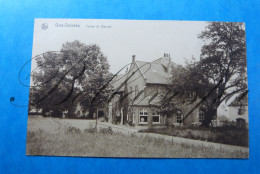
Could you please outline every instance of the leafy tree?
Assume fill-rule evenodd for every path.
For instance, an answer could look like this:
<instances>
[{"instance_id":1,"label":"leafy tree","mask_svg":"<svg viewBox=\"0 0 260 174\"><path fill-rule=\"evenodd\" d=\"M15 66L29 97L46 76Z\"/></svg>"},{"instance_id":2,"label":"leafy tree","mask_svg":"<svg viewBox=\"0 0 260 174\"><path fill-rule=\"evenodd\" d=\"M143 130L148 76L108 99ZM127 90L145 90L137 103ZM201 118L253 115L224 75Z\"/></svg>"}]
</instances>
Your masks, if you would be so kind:
<instances>
[{"instance_id":1,"label":"leafy tree","mask_svg":"<svg viewBox=\"0 0 260 174\"><path fill-rule=\"evenodd\" d=\"M159 94L160 101L157 109L159 110L160 114L168 118L172 116L173 114L177 112L177 110L181 108L182 103L180 102L183 96L185 90L183 90L183 87L186 87L186 81L182 78L184 78L184 74L187 74L187 68L186 70L184 66L178 65L172 69L172 72L171 83L167 85L165 90L161 90ZM167 122L166 124L168 126L169 126Z\"/></svg>"},{"instance_id":2,"label":"leafy tree","mask_svg":"<svg viewBox=\"0 0 260 174\"><path fill-rule=\"evenodd\" d=\"M167 117L171 117L174 113L176 113L184 108L188 105L194 104L194 101L196 104L199 98L204 96L205 94L205 90L208 90L213 86L208 83L202 81L201 76L201 75L197 70L198 61L197 63L194 58L192 61L188 62L187 61L185 66L179 65L173 67L172 72L171 83L167 85L166 90L162 91L160 95L161 101L160 99L159 110L161 114ZM184 120L187 116L188 117L190 113L184 117Z\"/></svg>"},{"instance_id":3,"label":"leafy tree","mask_svg":"<svg viewBox=\"0 0 260 174\"><path fill-rule=\"evenodd\" d=\"M105 84L111 76L109 72L109 65L106 58L97 45L86 45L77 41L72 42L66 42L62 47L61 52L48 52L36 57L37 67L31 74L33 83L35 86L32 87L30 95L30 104L34 105L43 109L44 112L53 111L63 111L68 110L69 112L68 116L73 117L75 107L79 102L83 107L84 111L89 110L89 117L93 119L93 113L96 107L100 106L106 99L110 90L110 86Z\"/></svg>"},{"instance_id":4,"label":"leafy tree","mask_svg":"<svg viewBox=\"0 0 260 174\"><path fill-rule=\"evenodd\" d=\"M195 70L200 73L201 80L205 82L204 83L214 87L205 90L206 94L204 96L205 103L207 107L206 117L203 123L204 126L208 126L211 121L216 115L216 110L221 103L226 99L232 95L236 93L247 93L247 85L246 62L246 46L245 31L245 27L243 23L223 22L210 22L206 28L199 36L199 38L204 40L205 44L201 50L201 55L200 60Z\"/></svg>"},{"instance_id":5,"label":"leafy tree","mask_svg":"<svg viewBox=\"0 0 260 174\"><path fill-rule=\"evenodd\" d=\"M222 102L234 94L240 92L246 94L247 90L246 61L246 53L245 30L243 23L211 22L199 36L205 43L201 50L201 56L199 61L194 60L187 62L185 67L181 66L174 67L172 73L171 85L168 85L167 90L162 96L161 107L161 112L167 115L170 115L175 112L178 108L185 107L186 104L194 104L194 108L184 116L184 120L193 112L195 108L202 106L202 105L206 107L206 115L202 125L207 127L215 117L217 109ZM194 93L193 99L187 103L187 96Z\"/></svg>"}]
</instances>

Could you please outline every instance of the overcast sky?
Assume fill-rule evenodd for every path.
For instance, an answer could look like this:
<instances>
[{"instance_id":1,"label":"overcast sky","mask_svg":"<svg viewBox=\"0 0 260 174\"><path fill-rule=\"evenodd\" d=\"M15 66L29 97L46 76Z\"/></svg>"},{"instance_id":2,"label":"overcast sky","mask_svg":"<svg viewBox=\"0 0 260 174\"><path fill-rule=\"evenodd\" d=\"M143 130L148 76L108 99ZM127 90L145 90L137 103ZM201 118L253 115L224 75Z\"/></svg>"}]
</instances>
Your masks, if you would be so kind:
<instances>
[{"instance_id":1,"label":"overcast sky","mask_svg":"<svg viewBox=\"0 0 260 174\"><path fill-rule=\"evenodd\" d=\"M136 55L136 60L145 61L152 61L161 57L166 53L170 54L172 61L178 64L184 64L185 59L191 59L192 55L197 59L199 59L201 47L204 43L196 37L204 29L207 24L204 22L176 21L167 21L121 20L98 20L76 19L35 19L33 47L33 56L49 51L59 51L64 43L67 41L71 41L78 40L83 43L88 44L98 44L101 48L102 51L107 58L110 65L110 69L112 73L115 73L125 65L131 62L132 55ZM46 23L45 27L41 26ZM35 66L33 62L31 66ZM102 27L102 25L107 27Z\"/></svg>"}]
</instances>

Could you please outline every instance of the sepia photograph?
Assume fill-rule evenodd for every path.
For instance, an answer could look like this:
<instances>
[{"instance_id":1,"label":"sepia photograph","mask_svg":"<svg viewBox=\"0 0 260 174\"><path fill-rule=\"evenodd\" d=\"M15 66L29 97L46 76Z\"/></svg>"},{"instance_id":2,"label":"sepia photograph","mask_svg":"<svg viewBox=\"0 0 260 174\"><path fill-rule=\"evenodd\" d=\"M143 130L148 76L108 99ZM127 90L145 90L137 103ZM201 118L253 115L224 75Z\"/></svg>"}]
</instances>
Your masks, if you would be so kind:
<instances>
[{"instance_id":1,"label":"sepia photograph","mask_svg":"<svg viewBox=\"0 0 260 174\"><path fill-rule=\"evenodd\" d=\"M23 67L30 66L32 71L28 74L21 69L19 76L20 83L30 80L30 87L26 145L26 155L37 156L70 156L93 157L158 158L249 158L249 134L247 69L245 24L241 22L166 21L154 20L114 20L92 19L35 19L34 26L32 57Z\"/></svg>"}]
</instances>

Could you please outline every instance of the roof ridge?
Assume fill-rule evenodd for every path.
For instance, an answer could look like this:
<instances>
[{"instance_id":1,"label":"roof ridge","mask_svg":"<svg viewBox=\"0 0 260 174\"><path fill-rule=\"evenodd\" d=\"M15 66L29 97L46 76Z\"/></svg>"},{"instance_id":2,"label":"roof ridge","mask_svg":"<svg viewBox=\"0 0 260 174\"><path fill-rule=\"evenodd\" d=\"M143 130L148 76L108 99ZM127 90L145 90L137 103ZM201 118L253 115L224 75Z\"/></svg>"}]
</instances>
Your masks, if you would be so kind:
<instances>
[{"instance_id":1,"label":"roof ridge","mask_svg":"<svg viewBox=\"0 0 260 174\"><path fill-rule=\"evenodd\" d=\"M154 61L150 62L141 61L137 61L135 62L140 62L153 64L160 64L155 62Z\"/></svg>"},{"instance_id":2,"label":"roof ridge","mask_svg":"<svg viewBox=\"0 0 260 174\"><path fill-rule=\"evenodd\" d=\"M164 58L162 57L160 58L159 58L151 62L154 62L158 60Z\"/></svg>"}]
</instances>

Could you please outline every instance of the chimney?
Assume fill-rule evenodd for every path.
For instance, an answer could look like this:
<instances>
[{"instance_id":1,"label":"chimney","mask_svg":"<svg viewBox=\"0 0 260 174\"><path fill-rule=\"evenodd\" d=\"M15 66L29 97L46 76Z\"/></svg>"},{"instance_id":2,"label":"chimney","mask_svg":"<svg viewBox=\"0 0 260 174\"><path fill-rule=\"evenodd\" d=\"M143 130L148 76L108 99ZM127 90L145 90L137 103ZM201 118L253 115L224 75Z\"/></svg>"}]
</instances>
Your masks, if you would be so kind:
<instances>
[{"instance_id":1,"label":"chimney","mask_svg":"<svg viewBox=\"0 0 260 174\"><path fill-rule=\"evenodd\" d=\"M133 55L132 58L132 62L135 62L135 57L137 56Z\"/></svg>"},{"instance_id":2,"label":"chimney","mask_svg":"<svg viewBox=\"0 0 260 174\"><path fill-rule=\"evenodd\" d=\"M170 57L170 54L166 53L164 53L164 57Z\"/></svg>"}]
</instances>

